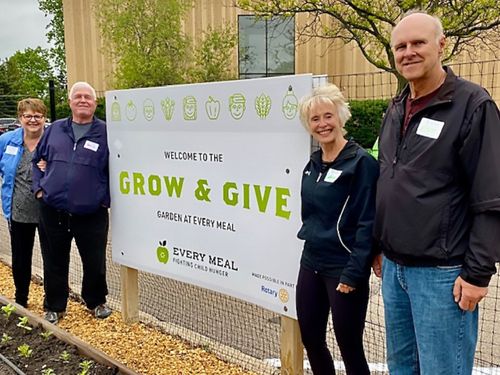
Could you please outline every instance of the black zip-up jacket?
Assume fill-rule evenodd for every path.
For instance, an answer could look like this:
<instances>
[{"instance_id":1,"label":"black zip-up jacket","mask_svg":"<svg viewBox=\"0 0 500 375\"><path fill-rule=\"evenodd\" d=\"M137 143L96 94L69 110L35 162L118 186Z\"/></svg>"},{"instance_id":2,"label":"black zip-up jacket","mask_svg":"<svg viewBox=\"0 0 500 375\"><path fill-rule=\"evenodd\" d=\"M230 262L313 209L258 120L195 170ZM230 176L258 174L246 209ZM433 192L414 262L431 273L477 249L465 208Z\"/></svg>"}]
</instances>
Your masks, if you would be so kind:
<instances>
[{"instance_id":1,"label":"black zip-up jacket","mask_svg":"<svg viewBox=\"0 0 500 375\"><path fill-rule=\"evenodd\" d=\"M375 203L376 181L379 173L376 160L356 143L349 141L334 161L323 168L320 149L311 155L311 159L304 169L302 180L301 196L302 200L302 226L298 234L299 238L305 240L301 262L302 266L326 276L336 276L340 267L340 282L356 288L368 279L373 255L372 237Z\"/></svg>"},{"instance_id":2,"label":"black zip-up jacket","mask_svg":"<svg viewBox=\"0 0 500 375\"><path fill-rule=\"evenodd\" d=\"M455 76L450 68L445 68L447 72L445 82L426 107L412 116L405 134L401 137L401 128L404 117L405 100L409 94L408 86L389 106L382 125L379 144L380 177L378 181L376 216L374 232L378 246L388 258L400 264L410 266L445 266L462 265L461 277L468 282L478 286L487 286L492 275L496 272L495 263L500 257L500 117L498 109L486 90L475 84Z\"/></svg>"}]
</instances>

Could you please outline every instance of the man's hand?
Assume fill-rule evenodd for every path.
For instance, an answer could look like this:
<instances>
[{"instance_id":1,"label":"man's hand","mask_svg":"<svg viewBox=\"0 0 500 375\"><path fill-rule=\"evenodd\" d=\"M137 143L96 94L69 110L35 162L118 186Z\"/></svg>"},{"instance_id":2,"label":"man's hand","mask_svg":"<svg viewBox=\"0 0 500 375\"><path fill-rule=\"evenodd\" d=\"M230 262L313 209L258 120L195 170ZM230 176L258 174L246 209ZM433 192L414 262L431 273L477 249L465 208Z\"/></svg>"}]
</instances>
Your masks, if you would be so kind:
<instances>
[{"instance_id":1,"label":"man's hand","mask_svg":"<svg viewBox=\"0 0 500 375\"><path fill-rule=\"evenodd\" d=\"M38 199L42 198L43 192L44 191L40 190L36 192L35 197Z\"/></svg>"},{"instance_id":2,"label":"man's hand","mask_svg":"<svg viewBox=\"0 0 500 375\"><path fill-rule=\"evenodd\" d=\"M382 266L383 258L382 254L378 254L380 255L376 255L372 263L372 268L375 275L380 278L382 273Z\"/></svg>"},{"instance_id":3,"label":"man's hand","mask_svg":"<svg viewBox=\"0 0 500 375\"><path fill-rule=\"evenodd\" d=\"M464 280L459 276L456 280L454 285L453 292L454 297L455 301L463 311L474 311L478 303L487 295L488 291L488 287L480 287L473 285L469 283Z\"/></svg>"},{"instance_id":4,"label":"man's hand","mask_svg":"<svg viewBox=\"0 0 500 375\"><path fill-rule=\"evenodd\" d=\"M336 289L338 291L342 293L346 293L346 294L351 292L355 290L355 288L348 285L347 284L339 283Z\"/></svg>"}]
</instances>

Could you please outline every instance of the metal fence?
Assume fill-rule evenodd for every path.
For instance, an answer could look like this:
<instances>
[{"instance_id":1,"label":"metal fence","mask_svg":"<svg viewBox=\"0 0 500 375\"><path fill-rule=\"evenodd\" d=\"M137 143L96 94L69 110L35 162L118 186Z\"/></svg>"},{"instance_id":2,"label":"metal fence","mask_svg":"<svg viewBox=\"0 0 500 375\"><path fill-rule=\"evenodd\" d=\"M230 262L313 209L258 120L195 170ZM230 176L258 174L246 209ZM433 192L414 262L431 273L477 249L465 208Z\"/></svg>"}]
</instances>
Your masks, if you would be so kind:
<instances>
[{"instance_id":1,"label":"metal fence","mask_svg":"<svg viewBox=\"0 0 500 375\"><path fill-rule=\"evenodd\" d=\"M216 354L223 359L262 374L279 374L279 350L280 315L243 301L213 291L144 272L139 272L139 281L141 320L171 334L177 335ZM480 305L480 330L475 362L476 374L500 374L500 343L497 338L500 333L500 273L492 278L488 296ZM372 277L370 297L364 340L367 357L373 374L386 373L383 311L379 279ZM388 73L368 73L328 77L330 81L335 83L345 91L349 99L378 99L391 97L396 89L396 79ZM499 63L494 61L452 65L455 73L484 86L499 101L498 71ZM110 307L120 310L120 267L111 261L111 239L108 245L108 281L110 293L108 299ZM71 261L70 284L73 292L79 296L82 273L78 252L73 248ZM9 263L10 257L8 230L5 221L0 221L0 257ZM329 339L338 368L342 368L341 357L334 339L331 322L328 329ZM33 262L33 273L42 277L42 260L37 242Z\"/></svg>"},{"instance_id":2,"label":"metal fence","mask_svg":"<svg viewBox=\"0 0 500 375\"><path fill-rule=\"evenodd\" d=\"M329 81L335 84L342 90L349 100L389 99L394 96L397 90L397 79L395 75L384 71L378 71L367 73L357 73L329 76ZM451 67L455 74L466 79L476 83L487 89L490 94L499 106L500 104L500 60L486 60L488 61L446 64Z\"/></svg>"}]
</instances>

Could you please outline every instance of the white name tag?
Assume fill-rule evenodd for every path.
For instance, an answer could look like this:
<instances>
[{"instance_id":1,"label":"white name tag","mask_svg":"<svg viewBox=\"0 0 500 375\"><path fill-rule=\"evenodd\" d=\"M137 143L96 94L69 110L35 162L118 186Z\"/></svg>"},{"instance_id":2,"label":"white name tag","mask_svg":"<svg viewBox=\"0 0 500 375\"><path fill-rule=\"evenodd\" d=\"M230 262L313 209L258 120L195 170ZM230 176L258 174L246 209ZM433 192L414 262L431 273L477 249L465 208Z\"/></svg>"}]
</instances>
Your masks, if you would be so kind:
<instances>
[{"instance_id":1,"label":"white name tag","mask_svg":"<svg viewBox=\"0 0 500 375\"><path fill-rule=\"evenodd\" d=\"M330 168L327 173L327 174L324 179L325 182L333 183L334 182L339 178L343 171Z\"/></svg>"},{"instance_id":2,"label":"white name tag","mask_svg":"<svg viewBox=\"0 0 500 375\"><path fill-rule=\"evenodd\" d=\"M438 138L441 132L444 125L444 122L440 121L438 121L427 118L424 117L420 122L416 133L419 135L434 139Z\"/></svg>"},{"instance_id":3,"label":"white name tag","mask_svg":"<svg viewBox=\"0 0 500 375\"><path fill-rule=\"evenodd\" d=\"M14 146L8 145L7 146L5 152L6 154L13 155L17 155L19 148Z\"/></svg>"},{"instance_id":4,"label":"white name tag","mask_svg":"<svg viewBox=\"0 0 500 375\"><path fill-rule=\"evenodd\" d=\"M99 146L100 145L96 143L91 141L87 140L84 145L84 148L91 150L95 152L98 150Z\"/></svg>"}]
</instances>

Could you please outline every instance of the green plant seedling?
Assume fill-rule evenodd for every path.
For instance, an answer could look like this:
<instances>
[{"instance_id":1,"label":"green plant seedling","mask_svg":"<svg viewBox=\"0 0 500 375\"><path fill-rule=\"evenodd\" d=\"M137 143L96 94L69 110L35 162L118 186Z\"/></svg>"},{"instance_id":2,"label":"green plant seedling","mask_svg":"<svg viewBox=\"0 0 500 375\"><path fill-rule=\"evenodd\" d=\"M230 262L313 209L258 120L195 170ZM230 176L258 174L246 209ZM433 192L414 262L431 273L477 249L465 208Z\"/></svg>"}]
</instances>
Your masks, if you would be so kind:
<instances>
[{"instance_id":1,"label":"green plant seedling","mask_svg":"<svg viewBox=\"0 0 500 375\"><path fill-rule=\"evenodd\" d=\"M6 317L8 319L12 313L16 310L16 307L9 303L8 305L4 306L1 307L2 312Z\"/></svg>"},{"instance_id":2,"label":"green plant seedling","mask_svg":"<svg viewBox=\"0 0 500 375\"><path fill-rule=\"evenodd\" d=\"M1 343L3 344L6 343L12 339L12 337L5 333L4 332L1 339Z\"/></svg>"},{"instance_id":3,"label":"green plant seedling","mask_svg":"<svg viewBox=\"0 0 500 375\"><path fill-rule=\"evenodd\" d=\"M91 368L93 364L93 362L89 360L83 360L79 365L79 367L81 370L78 375L88 375Z\"/></svg>"},{"instance_id":4,"label":"green plant seedling","mask_svg":"<svg viewBox=\"0 0 500 375\"><path fill-rule=\"evenodd\" d=\"M39 334L41 335L44 340L48 340L49 338L53 333L50 331L45 331Z\"/></svg>"},{"instance_id":5,"label":"green plant seedling","mask_svg":"<svg viewBox=\"0 0 500 375\"><path fill-rule=\"evenodd\" d=\"M47 369L43 369L41 373L43 375L56 375L55 371L51 368L45 368Z\"/></svg>"},{"instance_id":6,"label":"green plant seedling","mask_svg":"<svg viewBox=\"0 0 500 375\"><path fill-rule=\"evenodd\" d=\"M33 355L33 351L28 344L22 344L17 348L20 356L27 358L31 357L32 353Z\"/></svg>"},{"instance_id":7,"label":"green plant seedling","mask_svg":"<svg viewBox=\"0 0 500 375\"><path fill-rule=\"evenodd\" d=\"M28 331L31 331L32 329L32 327L28 325L28 318L26 317L19 317L19 324L18 322L17 326L24 329Z\"/></svg>"},{"instance_id":8,"label":"green plant seedling","mask_svg":"<svg viewBox=\"0 0 500 375\"><path fill-rule=\"evenodd\" d=\"M59 357L62 361L66 363L70 361L69 360L71 356L66 350L62 352Z\"/></svg>"}]
</instances>

